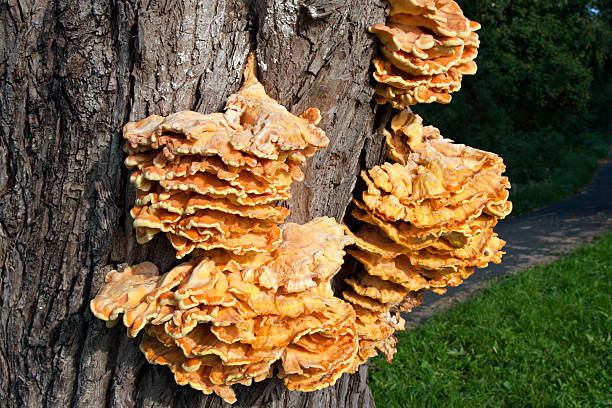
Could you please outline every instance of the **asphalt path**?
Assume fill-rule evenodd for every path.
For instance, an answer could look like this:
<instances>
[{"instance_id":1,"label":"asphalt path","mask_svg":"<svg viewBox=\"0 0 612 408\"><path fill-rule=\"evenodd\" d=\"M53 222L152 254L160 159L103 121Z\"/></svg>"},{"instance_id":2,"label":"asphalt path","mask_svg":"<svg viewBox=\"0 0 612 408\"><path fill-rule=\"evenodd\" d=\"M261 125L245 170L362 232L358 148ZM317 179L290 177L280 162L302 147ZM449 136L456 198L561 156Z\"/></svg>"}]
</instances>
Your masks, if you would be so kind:
<instances>
[{"instance_id":1,"label":"asphalt path","mask_svg":"<svg viewBox=\"0 0 612 408\"><path fill-rule=\"evenodd\" d=\"M531 266L552 261L567 253L580 244L594 240L612 227L612 149L608 158L602 161L594 180L585 191L572 197L535 211L500 221L495 230L507 243L504 249L507 253L503 256L501 264L490 264L487 268L478 270L460 286L448 289L447 293L441 296L427 291L423 304L404 316L408 327L418 325L433 314L454 304L468 299L500 277L519 272Z\"/></svg>"}]
</instances>

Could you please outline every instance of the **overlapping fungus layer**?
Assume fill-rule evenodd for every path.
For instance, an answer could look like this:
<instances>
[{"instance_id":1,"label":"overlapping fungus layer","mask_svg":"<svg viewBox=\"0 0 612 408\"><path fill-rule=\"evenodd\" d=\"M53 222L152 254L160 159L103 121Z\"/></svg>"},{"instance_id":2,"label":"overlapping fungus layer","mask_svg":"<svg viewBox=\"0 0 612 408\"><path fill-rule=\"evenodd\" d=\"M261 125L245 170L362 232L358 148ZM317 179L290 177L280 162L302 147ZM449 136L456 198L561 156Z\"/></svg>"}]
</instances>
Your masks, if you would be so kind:
<instances>
[{"instance_id":1,"label":"overlapping fungus layer","mask_svg":"<svg viewBox=\"0 0 612 408\"><path fill-rule=\"evenodd\" d=\"M208 394L213 392L232 404L236 398L231 386L235 384L248 385L272 376L276 372L290 390L310 391L331 385L345 372L356 369L358 344L353 307L333 295L330 280L342 266L345 246L356 242L344 225L337 224L334 219L325 217L316 219L304 225L290 223L280 226L282 241L274 252L237 255L221 250L195 252L192 260L177 266L160 276L155 264L147 262L108 273L104 286L89 305L95 316L112 324L119 320L121 313L130 338L145 330L140 347L149 363L169 366L178 384L187 384Z\"/></svg>"},{"instance_id":2,"label":"overlapping fungus layer","mask_svg":"<svg viewBox=\"0 0 612 408\"><path fill-rule=\"evenodd\" d=\"M375 70L374 77L377 83L375 100L380 104L390 102L394 107L399 109L418 103L450 103L451 93L460 90L463 75L472 75L476 73L477 67L474 61L478 53L479 39L477 32L481 25L465 17L458 4L451 0L390 0L392 8L386 25L378 24L370 27L370 32L375 33L380 41L383 58L375 58L373 62Z\"/></svg>"},{"instance_id":3,"label":"overlapping fungus layer","mask_svg":"<svg viewBox=\"0 0 612 408\"><path fill-rule=\"evenodd\" d=\"M403 324L398 312L409 311L421 302L423 291L445 292L447 286L456 286L473 273L475 267L484 268L489 262L500 263L504 242L492 231L495 224L510 213L512 206L508 199L509 181L501 175L505 169L502 159L495 154L471 148L442 138L438 130L431 126L423 127L421 117L405 110L393 118L391 124L392 132L387 132L387 155L396 163L384 163L360 174L368 187L351 215L364 223L356 233L358 250L347 251L365 267L357 276L345 280L350 288L343 293L345 299L354 305L360 342L359 357L364 360L382 350L390 360L395 350L394 330L402 328Z\"/></svg>"},{"instance_id":4,"label":"overlapping fungus layer","mask_svg":"<svg viewBox=\"0 0 612 408\"><path fill-rule=\"evenodd\" d=\"M254 57L250 55L245 72L244 86L229 98L225 113L203 114L189 111L179 112L166 117L152 115L141 121L128 123L124 128L125 148L129 154L125 162L128 168L135 169L129 180L137 187L136 203L131 212L139 243L149 242L157 232L165 232L177 252L177 258L181 258L196 249L225 249L237 254L272 251L280 242L279 226L290 212L271 203L290 198L290 183L303 180L302 167L307 157L329 144L325 132L316 126L320 119L320 111L315 108L308 109L299 117L292 114L266 94L263 87L256 78Z\"/></svg>"}]
</instances>

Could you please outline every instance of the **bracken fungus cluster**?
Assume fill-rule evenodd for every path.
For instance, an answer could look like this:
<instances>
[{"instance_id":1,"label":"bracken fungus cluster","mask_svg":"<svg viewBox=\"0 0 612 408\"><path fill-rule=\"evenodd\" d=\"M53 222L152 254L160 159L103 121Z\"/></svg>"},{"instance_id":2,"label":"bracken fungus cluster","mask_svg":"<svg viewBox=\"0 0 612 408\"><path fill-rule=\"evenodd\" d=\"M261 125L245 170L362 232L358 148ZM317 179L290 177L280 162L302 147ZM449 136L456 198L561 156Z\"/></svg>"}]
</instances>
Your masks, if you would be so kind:
<instances>
[{"instance_id":1,"label":"bracken fungus cluster","mask_svg":"<svg viewBox=\"0 0 612 408\"><path fill-rule=\"evenodd\" d=\"M149 363L169 366L178 384L187 384L208 394L214 392L230 403L237 401L231 385L260 381L277 373L291 390L310 391L332 385L344 372L354 372L359 365L355 313L349 304L334 296L330 282L343 263L344 247L356 242L348 229L331 218L318 218L304 225L290 223L279 226L289 214L288 209L272 205L275 201L288 199L290 182L304 179L300 167L308 157L329 143L325 133L315 126L321 118L318 109L310 108L299 117L293 115L267 95L255 76L255 62L251 54L245 70L245 82L240 91L229 98L225 113L202 114L195 112L181 112L165 117L154 115L124 127L128 167L135 169L130 178L137 188L136 204L132 210L138 243L146 243L158 232L165 232L180 258L192 252L192 258L161 275L154 264L147 262L108 273L103 287L89 305L95 316L113 325L121 313L130 338L145 330L140 347Z\"/></svg>"},{"instance_id":2,"label":"bracken fungus cluster","mask_svg":"<svg viewBox=\"0 0 612 408\"><path fill-rule=\"evenodd\" d=\"M245 82L239 92L230 96L224 113L203 114L189 111L179 112L166 117L152 115L141 121L128 123L124 128L125 148L129 155L125 161L128 168L135 169L129 180L137 187L136 203L131 212L139 244L146 243L158 232L165 232L180 258L197 249L226 249L237 254L272 251L280 242L279 226L290 212L271 203L290 198L290 183L303 180L302 166L307 158L328 145L328 139L323 131L315 125L320 121L320 111L315 108L308 109L299 117L292 114L266 94L263 87L256 78L254 57L250 55L245 72Z\"/></svg>"},{"instance_id":3,"label":"bracken fungus cluster","mask_svg":"<svg viewBox=\"0 0 612 408\"><path fill-rule=\"evenodd\" d=\"M232 404L237 400L231 386L235 384L248 385L272 376L275 371L290 390L310 391L332 385L344 372L355 371L359 362L357 358L358 342L355 324L355 313L349 304L333 296L330 281L343 264L344 247L355 242L347 228L324 216L303 225L288 223L281 226L282 242L274 252L246 255L236 255L228 251L219 250L196 252L191 261L183 263L160 276L154 264L147 262L108 273L105 284L90 305L94 315L112 325L118 321L121 313L129 336L133 337L145 329L140 347L149 363L169 366L178 384L190 386L208 394L213 392Z\"/></svg>"},{"instance_id":4,"label":"bracken fungus cluster","mask_svg":"<svg viewBox=\"0 0 612 408\"><path fill-rule=\"evenodd\" d=\"M391 361L397 341L393 332L405 328L401 314L421 304L423 291L444 292L490 262L500 262L504 243L492 230L497 222L511 211L503 162L499 156L445 140L436 128L422 125L421 118L404 109L391 120L391 132L386 132L388 158L394 160L361 173L367 188L351 214L363 224L354 234L331 218L318 218L306 224L283 223L290 211L274 203L290 198L290 183L304 179L301 169L307 158L330 142L318 126L320 111L313 107L296 117L267 95L255 75L255 60L250 54L242 88L228 100L224 113L203 114L187 111L165 117L154 115L124 127L126 162L138 195L131 213L138 243L147 243L158 232L165 232L180 258L192 253L191 259L162 274L150 261L110 272L90 307L95 316L114 326L121 317L130 338L144 331L140 347L149 363L169 366L177 382L235 403L234 384L249 385L277 374L290 390L311 391L332 385L342 374L355 372L359 365L382 351ZM391 0L392 10L387 24L369 28L381 40L384 59L375 58L376 101L401 109L419 102L450 102L450 93L460 88L462 75L475 73L479 24L465 18L456 2L449 0ZM342 266L345 246L356 244L349 252L364 268L346 279L342 299L335 297L330 282Z\"/></svg>"},{"instance_id":5,"label":"bracken fungus cluster","mask_svg":"<svg viewBox=\"0 0 612 408\"><path fill-rule=\"evenodd\" d=\"M466 18L458 4L451 0L390 0L391 11L386 25L378 24L370 27L370 32L375 33L380 41L383 58L375 58L373 62L375 70L374 77L377 82L375 99L380 105L389 102L398 109L418 103L450 103L451 93L460 90L463 75L472 75L476 73L477 67L474 61L478 53L479 39L477 32L481 25Z\"/></svg>"},{"instance_id":6,"label":"bracken fungus cluster","mask_svg":"<svg viewBox=\"0 0 612 408\"><path fill-rule=\"evenodd\" d=\"M393 118L391 124L392 132L386 132L388 157L396 163L384 163L360 174L368 187L351 215L365 224L356 233L358 251L347 251L365 267L357 276L345 279L350 288L343 293L345 299L354 305L360 342L360 358L367 358L382 350L390 360L395 350L394 330L402 327L399 311L409 311L421 302L423 291L445 292L445 287L458 285L474 271L474 267L485 268L489 262L500 263L504 242L492 231L497 221L510 213L512 206L508 199L509 181L501 175L505 169L502 159L495 154L471 148L443 138L435 127L422 125L422 118L405 109Z\"/></svg>"}]
</instances>

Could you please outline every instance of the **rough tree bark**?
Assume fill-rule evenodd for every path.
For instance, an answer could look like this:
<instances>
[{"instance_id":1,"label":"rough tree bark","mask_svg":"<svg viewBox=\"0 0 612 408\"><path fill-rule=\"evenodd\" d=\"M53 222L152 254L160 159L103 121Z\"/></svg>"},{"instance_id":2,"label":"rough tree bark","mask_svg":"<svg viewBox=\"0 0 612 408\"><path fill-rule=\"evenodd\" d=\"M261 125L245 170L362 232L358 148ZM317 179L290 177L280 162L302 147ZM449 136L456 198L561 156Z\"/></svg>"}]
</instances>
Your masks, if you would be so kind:
<instances>
[{"instance_id":1,"label":"rough tree bark","mask_svg":"<svg viewBox=\"0 0 612 408\"><path fill-rule=\"evenodd\" d=\"M174 261L172 248L163 236L144 246L136 244L129 214L135 192L127 180L120 129L123 123L155 113L164 115L187 108L207 113L221 110L229 94L239 88L243 65L250 49L256 49L261 80L270 94L295 113L313 105L321 109L330 145L308 162L305 181L292 187L291 221L304 222L322 214L343 219L360 170L380 161L381 145L368 68L376 46L366 27L385 20L383 0L147 0L5 0L0 3L1 26L0 35L0 400L9 407L101 406L218 407L226 405L219 398L175 385L168 368L148 365L137 348L138 340L126 338L123 328L108 329L89 312L89 302L99 289L107 271L118 264L151 260L164 269ZM334 387L314 393L287 392L277 379L248 387L238 387L239 406L292 407L373 407L367 383L367 366L354 375L345 375Z\"/></svg>"}]
</instances>

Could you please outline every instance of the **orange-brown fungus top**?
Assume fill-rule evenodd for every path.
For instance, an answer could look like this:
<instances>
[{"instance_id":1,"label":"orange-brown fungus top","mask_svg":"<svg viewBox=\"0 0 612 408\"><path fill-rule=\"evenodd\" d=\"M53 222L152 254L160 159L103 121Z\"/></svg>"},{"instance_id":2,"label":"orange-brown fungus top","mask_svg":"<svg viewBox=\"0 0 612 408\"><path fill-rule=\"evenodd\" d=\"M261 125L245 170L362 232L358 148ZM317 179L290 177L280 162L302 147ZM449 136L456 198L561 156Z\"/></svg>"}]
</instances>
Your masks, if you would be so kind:
<instances>
[{"instance_id":1,"label":"orange-brown fungus top","mask_svg":"<svg viewBox=\"0 0 612 408\"><path fill-rule=\"evenodd\" d=\"M165 117L153 115L138 122L130 122L124 126L125 149L129 154L125 161L127 167L134 170L130 177L137 190L136 205L132 211L138 243L145 243L161 232L165 233L181 258L197 249L209 250L219 248L238 254L271 252L280 244L280 231L277 226L289 215L288 210L275 206L274 202L291 198L290 186L293 181L302 181L304 176L300 168L308 157L329 143L324 131L316 126L322 116L317 108L309 108L300 116L293 115L284 107L268 96L255 74L255 59L251 54L245 68L243 87L238 92L230 96L224 113L205 114L189 111L178 112Z\"/></svg>"},{"instance_id":2,"label":"orange-brown fungus top","mask_svg":"<svg viewBox=\"0 0 612 408\"><path fill-rule=\"evenodd\" d=\"M379 24L370 27L370 32L376 34L381 43L381 52L384 59L375 58L373 62L375 68L374 77L377 83L375 98L378 104L391 103L394 108L401 109L417 103L450 103L451 93L460 90L463 75L472 75L476 73L477 67L474 61L479 45L478 30L481 25L466 18L457 3L451 0L391 0L391 15L385 25Z\"/></svg>"}]
</instances>

